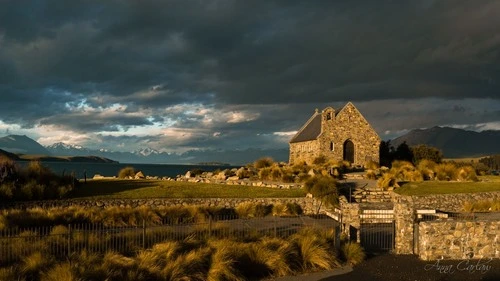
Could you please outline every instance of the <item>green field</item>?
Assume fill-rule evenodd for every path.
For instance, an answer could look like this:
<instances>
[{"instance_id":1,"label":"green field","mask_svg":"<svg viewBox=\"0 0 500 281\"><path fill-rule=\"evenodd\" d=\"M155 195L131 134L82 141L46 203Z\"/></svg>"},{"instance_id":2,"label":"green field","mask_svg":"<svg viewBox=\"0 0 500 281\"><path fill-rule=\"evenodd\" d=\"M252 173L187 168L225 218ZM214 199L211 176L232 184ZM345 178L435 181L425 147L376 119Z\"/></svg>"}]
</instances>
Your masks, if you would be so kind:
<instances>
[{"instance_id":1,"label":"green field","mask_svg":"<svg viewBox=\"0 0 500 281\"><path fill-rule=\"evenodd\" d=\"M434 181L412 182L406 183L399 188L395 189L395 192L402 195L415 195L420 196L434 194L470 193L483 192L500 191L500 176L481 176L479 182L452 182Z\"/></svg>"},{"instance_id":2,"label":"green field","mask_svg":"<svg viewBox=\"0 0 500 281\"><path fill-rule=\"evenodd\" d=\"M204 183L179 182L155 180L123 180L115 179L113 180L88 180L86 184L82 183L72 191L70 198L90 198L94 199L103 198L130 199L153 198L283 198L304 197L305 193L303 189L283 189L247 186L241 185L212 184Z\"/></svg>"}]
</instances>

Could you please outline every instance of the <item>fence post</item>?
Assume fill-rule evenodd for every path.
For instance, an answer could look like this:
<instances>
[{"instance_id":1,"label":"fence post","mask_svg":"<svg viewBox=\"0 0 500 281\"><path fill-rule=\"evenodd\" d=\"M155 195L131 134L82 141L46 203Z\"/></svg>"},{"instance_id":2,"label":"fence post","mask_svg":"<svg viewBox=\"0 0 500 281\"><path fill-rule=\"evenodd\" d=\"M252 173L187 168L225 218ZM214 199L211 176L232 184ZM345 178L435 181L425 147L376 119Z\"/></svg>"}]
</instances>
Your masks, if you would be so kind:
<instances>
[{"instance_id":1,"label":"fence post","mask_svg":"<svg viewBox=\"0 0 500 281\"><path fill-rule=\"evenodd\" d=\"M68 248L68 257L72 256L71 255L71 245L72 235L72 231L71 224L68 224L68 246L67 244Z\"/></svg>"},{"instance_id":2,"label":"fence post","mask_svg":"<svg viewBox=\"0 0 500 281\"><path fill-rule=\"evenodd\" d=\"M208 236L211 237L212 233L212 214L209 214L208 229Z\"/></svg>"},{"instance_id":3,"label":"fence post","mask_svg":"<svg viewBox=\"0 0 500 281\"><path fill-rule=\"evenodd\" d=\"M274 235L275 239L277 236L277 227L276 216L273 216L274 233Z\"/></svg>"},{"instance_id":4,"label":"fence post","mask_svg":"<svg viewBox=\"0 0 500 281\"><path fill-rule=\"evenodd\" d=\"M145 249L146 247L146 226L145 219L143 219L142 230L142 248Z\"/></svg>"}]
</instances>

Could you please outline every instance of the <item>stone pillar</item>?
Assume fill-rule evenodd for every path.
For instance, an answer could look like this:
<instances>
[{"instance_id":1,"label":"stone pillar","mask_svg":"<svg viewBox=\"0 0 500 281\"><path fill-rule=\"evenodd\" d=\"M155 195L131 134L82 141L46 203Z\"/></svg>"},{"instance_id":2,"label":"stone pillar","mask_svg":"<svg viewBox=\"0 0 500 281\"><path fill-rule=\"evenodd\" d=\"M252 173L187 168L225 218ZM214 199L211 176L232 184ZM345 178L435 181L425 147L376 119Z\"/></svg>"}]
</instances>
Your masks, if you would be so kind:
<instances>
[{"instance_id":1,"label":"stone pillar","mask_svg":"<svg viewBox=\"0 0 500 281\"><path fill-rule=\"evenodd\" d=\"M343 232L348 236L351 241L356 240L354 241L360 242L360 216L361 212L360 207L358 203L347 203L347 199L346 201L344 197L340 200L340 204L342 213L342 222Z\"/></svg>"},{"instance_id":2,"label":"stone pillar","mask_svg":"<svg viewBox=\"0 0 500 281\"><path fill-rule=\"evenodd\" d=\"M405 196L396 195L394 198L394 208L395 230L395 254L414 254L414 224L416 220L416 214L411 197Z\"/></svg>"}]
</instances>

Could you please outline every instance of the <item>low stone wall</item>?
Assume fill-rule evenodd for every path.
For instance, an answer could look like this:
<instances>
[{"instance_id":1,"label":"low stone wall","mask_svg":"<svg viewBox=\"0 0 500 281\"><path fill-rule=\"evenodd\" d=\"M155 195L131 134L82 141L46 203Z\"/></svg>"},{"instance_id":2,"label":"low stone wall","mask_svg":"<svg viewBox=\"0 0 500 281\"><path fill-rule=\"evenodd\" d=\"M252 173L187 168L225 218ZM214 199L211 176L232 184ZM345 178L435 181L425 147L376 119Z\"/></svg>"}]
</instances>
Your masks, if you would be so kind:
<instances>
[{"instance_id":1,"label":"low stone wall","mask_svg":"<svg viewBox=\"0 0 500 281\"><path fill-rule=\"evenodd\" d=\"M418 238L418 252L421 259L425 260L448 259L459 259L500 258L500 221L435 221L431 222L420 222L418 229L419 233Z\"/></svg>"},{"instance_id":2,"label":"low stone wall","mask_svg":"<svg viewBox=\"0 0 500 281\"><path fill-rule=\"evenodd\" d=\"M78 206L88 208L96 207L101 208L117 207L124 208L133 208L142 206L146 206L154 208L159 207L180 206L197 205L215 207L223 207L234 208L239 204L245 202L249 202L266 205L271 205L291 203L295 203L301 206L305 214L315 214L320 206L319 202L312 198L302 198L188 198L178 199L162 198L140 199L100 199L88 200L84 199L58 200L35 201L8 203L0 204L0 209L25 209L38 207L43 208L63 207Z\"/></svg>"},{"instance_id":3,"label":"low stone wall","mask_svg":"<svg viewBox=\"0 0 500 281\"><path fill-rule=\"evenodd\" d=\"M353 194L353 197L357 203L370 203L391 202L392 200L391 191L386 191L381 188L373 187L368 187L356 190Z\"/></svg>"},{"instance_id":4,"label":"low stone wall","mask_svg":"<svg viewBox=\"0 0 500 281\"><path fill-rule=\"evenodd\" d=\"M434 209L446 212L463 212L463 206L465 202L470 202L488 200L500 200L500 192L484 192L480 193L467 193L445 194L437 194L425 196L405 196L393 193L393 202L403 202L407 203L411 205L416 209Z\"/></svg>"}]
</instances>

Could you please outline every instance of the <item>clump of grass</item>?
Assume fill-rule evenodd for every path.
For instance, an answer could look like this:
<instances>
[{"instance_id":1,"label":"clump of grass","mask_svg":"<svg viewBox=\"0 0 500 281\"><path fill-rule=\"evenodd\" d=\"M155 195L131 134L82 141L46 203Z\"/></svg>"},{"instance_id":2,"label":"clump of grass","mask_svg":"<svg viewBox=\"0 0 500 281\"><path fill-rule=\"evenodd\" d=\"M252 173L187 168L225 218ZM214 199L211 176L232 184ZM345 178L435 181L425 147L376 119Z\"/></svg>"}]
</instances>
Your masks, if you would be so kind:
<instances>
[{"instance_id":1,"label":"clump of grass","mask_svg":"<svg viewBox=\"0 0 500 281\"><path fill-rule=\"evenodd\" d=\"M360 244L351 242L348 242L341 247L343 257L346 262L352 265L356 265L361 263L364 260L366 256L363 249Z\"/></svg>"},{"instance_id":2,"label":"clump of grass","mask_svg":"<svg viewBox=\"0 0 500 281\"><path fill-rule=\"evenodd\" d=\"M20 271L21 275L25 277L26 279L35 280L39 279L40 274L43 274L48 267L53 263L52 259L45 256L40 252L35 252L30 255L22 259L22 263L20 267Z\"/></svg>"},{"instance_id":3,"label":"clump of grass","mask_svg":"<svg viewBox=\"0 0 500 281\"><path fill-rule=\"evenodd\" d=\"M130 177L134 177L136 172L134 168L132 167L125 167L120 170L118 174L118 178L122 179Z\"/></svg>"},{"instance_id":4,"label":"clump of grass","mask_svg":"<svg viewBox=\"0 0 500 281\"><path fill-rule=\"evenodd\" d=\"M471 166L464 166L459 168L458 169L457 176L457 180L462 181L477 181L479 180L477 176L475 168L474 168Z\"/></svg>"},{"instance_id":5,"label":"clump of grass","mask_svg":"<svg viewBox=\"0 0 500 281\"><path fill-rule=\"evenodd\" d=\"M335 263L334 257L329 250L327 243L321 239L321 235L318 235L314 229L305 229L291 237L293 246L297 252L297 261L300 266L301 270L305 271L326 270L332 269Z\"/></svg>"},{"instance_id":6,"label":"clump of grass","mask_svg":"<svg viewBox=\"0 0 500 281\"><path fill-rule=\"evenodd\" d=\"M240 218L252 218L256 216L256 207L257 205L251 202L245 202L238 204L235 209L236 212Z\"/></svg>"},{"instance_id":7,"label":"clump of grass","mask_svg":"<svg viewBox=\"0 0 500 281\"><path fill-rule=\"evenodd\" d=\"M466 212L495 212L500 211L500 200L482 200L478 201L467 201L462 205L462 209Z\"/></svg>"},{"instance_id":8,"label":"clump of grass","mask_svg":"<svg viewBox=\"0 0 500 281\"><path fill-rule=\"evenodd\" d=\"M57 264L56 265L45 272L41 274L41 276L40 281L78 281L80 280L73 271L71 267L70 263L66 262L65 263ZM0 280L4 280L2 279L0 278Z\"/></svg>"},{"instance_id":9,"label":"clump of grass","mask_svg":"<svg viewBox=\"0 0 500 281\"><path fill-rule=\"evenodd\" d=\"M255 161L253 166L257 169L261 169L263 168L270 167L274 164L274 160L272 158L268 157L264 157Z\"/></svg>"}]
</instances>

